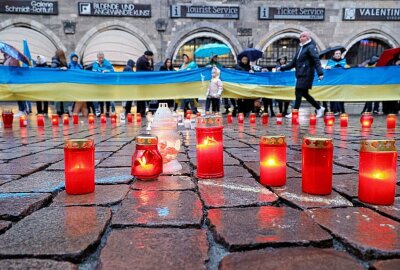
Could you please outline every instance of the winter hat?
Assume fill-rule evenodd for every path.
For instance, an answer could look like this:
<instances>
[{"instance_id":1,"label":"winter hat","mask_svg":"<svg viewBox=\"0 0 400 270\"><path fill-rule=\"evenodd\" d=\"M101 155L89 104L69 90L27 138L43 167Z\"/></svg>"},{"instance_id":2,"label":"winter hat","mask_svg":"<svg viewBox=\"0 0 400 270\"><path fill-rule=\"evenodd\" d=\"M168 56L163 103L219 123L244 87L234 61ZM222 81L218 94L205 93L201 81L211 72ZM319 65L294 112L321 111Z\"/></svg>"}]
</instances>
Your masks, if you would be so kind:
<instances>
[{"instance_id":1,"label":"winter hat","mask_svg":"<svg viewBox=\"0 0 400 270\"><path fill-rule=\"evenodd\" d=\"M212 69L212 73L216 73L218 78L220 75L220 71L221 73L220 69L214 66Z\"/></svg>"},{"instance_id":2,"label":"winter hat","mask_svg":"<svg viewBox=\"0 0 400 270\"><path fill-rule=\"evenodd\" d=\"M45 64L47 61L46 57L42 55L38 55L37 58L37 63L40 64Z\"/></svg>"},{"instance_id":3,"label":"winter hat","mask_svg":"<svg viewBox=\"0 0 400 270\"><path fill-rule=\"evenodd\" d=\"M144 52L144 55L149 56L153 56L154 55L152 51L147 50L147 51Z\"/></svg>"}]
</instances>

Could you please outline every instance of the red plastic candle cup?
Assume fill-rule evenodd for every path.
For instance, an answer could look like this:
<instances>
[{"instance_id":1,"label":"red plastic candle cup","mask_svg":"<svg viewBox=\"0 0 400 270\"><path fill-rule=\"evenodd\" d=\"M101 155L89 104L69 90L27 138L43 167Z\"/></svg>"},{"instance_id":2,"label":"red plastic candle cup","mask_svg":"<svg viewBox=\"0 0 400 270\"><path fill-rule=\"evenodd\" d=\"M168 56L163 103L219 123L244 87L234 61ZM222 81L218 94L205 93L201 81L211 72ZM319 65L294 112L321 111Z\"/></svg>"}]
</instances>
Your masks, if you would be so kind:
<instances>
[{"instance_id":1,"label":"red plastic candle cup","mask_svg":"<svg viewBox=\"0 0 400 270\"><path fill-rule=\"evenodd\" d=\"M254 113L250 113L250 122L251 124L255 124L256 122L256 114Z\"/></svg>"},{"instance_id":2,"label":"red plastic candle cup","mask_svg":"<svg viewBox=\"0 0 400 270\"><path fill-rule=\"evenodd\" d=\"M68 114L63 114L62 116L64 126L65 125L69 125L69 118Z\"/></svg>"},{"instance_id":3,"label":"red plastic candle cup","mask_svg":"<svg viewBox=\"0 0 400 270\"><path fill-rule=\"evenodd\" d=\"M77 113L73 113L73 117L72 115L73 120L73 124L75 125L79 124L79 115Z\"/></svg>"},{"instance_id":4,"label":"red plastic candle cup","mask_svg":"<svg viewBox=\"0 0 400 270\"><path fill-rule=\"evenodd\" d=\"M95 115L92 113L91 112L88 116L88 124L94 124L95 122Z\"/></svg>"},{"instance_id":5,"label":"red plastic candle cup","mask_svg":"<svg viewBox=\"0 0 400 270\"><path fill-rule=\"evenodd\" d=\"M112 113L110 116L110 120L112 124L115 124L117 121L117 117L115 113Z\"/></svg>"},{"instance_id":6,"label":"red plastic candle cup","mask_svg":"<svg viewBox=\"0 0 400 270\"><path fill-rule=\"evenodd\" d=\"M198 117L202 116L201 115L201 113L199 112L195 115Z\"/></svg>"},{"instance_id":7,"label":"red plastic candle cup","mask_svg":"<svg viewBox=\"0 0 400 270\"><path fill-rule=\"evenodd\" d=\"M205 179L208 178L218 178L224 176L223 159L223 133L222 116L205 116L203 117L199 117L196 124L196 142L197 164L197 177Z\"/></svg>"},{"instance_id":8,"label":"red plastic candle cup","mask_svg":"<svg viewBox=\"0 0 400 270\"><path fill-rule=\"evenodd\" d=\"M58 115L54 115L53 113L52 118L52 125L54 126L58 126L59 124L59 116Z\"/></svg>"},{"instance_id":9,"label":"red plastic candle cup","mask_svg":"<svg viewBox=\"0 0 400 270\"><path fill-rule=\"evenodd\" d=\"M238 124L243 124L244 122L244 114L243 113L239 113L238 116Z\"/></svg>"},{"instance_id":10,"label":"red plastic candle cup","mask_svg":"<svg viewBox=\"0 0 400 270\"><path fill-rule=\"evenodd\" d=\"M103 124L107 123L107 119L105 114L101 114L100 117L100 122Z\"/></svg>"},{"instance_id":11,"label":"red plastic candle cup","mask_svg":"<svg viewBox=\"0 0 400 270\"><path fill-rule=\"evenodd\" d=\"M190 119L189 120L191 119L192 111L191 110L187 110L186 113L186 119Z\"/></svg>"},{"instance_id":12,"label":"red plastic candle cup","mask_svg":"<svg viewBox=\"0 0 400 270\"><path fill-rule=\"evenodd\" d=\"M262 116L262 123L263 125L267 125L268 123L268 113L263 113Z\"/></svg>"},{"instance_id":13,"label":"red plastic candle cup","mask_svg":"<svg viewBox=\"0 0 400 270\"><path fill-rule=\"evenodd\" d=\"M263 185L277 187L285 185L286 181L286 147L285 136L281 135L277 136L262 136L260 139L260 183Z\"/></svg>"},{"instance_id":14,"label":"red plastic candle cup","mask_svg":"<svg viewBox=\"0 0 400 270\"><path fill-rule=\"evenodd\" d=\"M281 113L277 113L276 116L276 124L278 125L282 125L283 120L282 115Z\"/></svg>"},{"instance_id":15,"label":"red plastic candle cup","mask_svg":"<svg viewBox=\"0 0 400 270\"><path fill-rule=\"evenodd\" d=\"M232 113L228 113L227 118L227 123L230 124L233 122Z\"/></svg>"},{"instance_id":16,"label":"red plastic candle cup","mask_svg":"<svg viewBox=\"0 0 400 270\"><path fill-rule=\"evenodd\" d=\"M387 128L390 129L395 129L396 127L396 120L397 122L396 115L394 114L388 114L387 117Z\"/></svg>"},{"instance_id":17,"label":"red plastic candle cup","mask_svg":"<svg viewBox=\"0 0 400 270\"><path fill-rule=\"evenodd\" d=\"M292 112L292 121L291 119L292 125L298 125L299 123L299 111L297 109L293 109Z\"/></svg>"},{"instance_id":18,"label":"red plastic candle cup","mask_svg":"<svg viewBox=\"0 0 400 270\"><path fill-rule=\"evenodd\" d=\"M361 141L359 162L359 183L358 194L359 200L369 204L384 205L393 205L395 198L396 179L397 161L397 153L395 144L395 140L390 139L386 140L365 140Z\"/></svg>"},{"instance_id":19,"label":"red plastic candle cup","mask_svg":"<svg viewBox=\"0 0 400 270\"><path fill-rule=\"evenodd\" d=\"M327 112L324 117L325 126L326 126L330 127L334 125L335 119L334 113L332 112Z\"/></svg>"},{"instance_id":20,"label":"red plastic candle cup","mask_svg":"<svg viewBox=\"0 0 400 270\"><path fill-rule=\"evenodd\" d=\"M142 121L142 118L140 113L136 113L136 122L139 123Z\"/></svg>"},{"instance_id":21,"label":"red plastic candle cup","mask_svg":"<svg viewBox=\"0 0 400 270\"><path fill-rule=\"evenodd\" d=\"M348 127L348 114L346 113L342 113L340 116L340 127Z\"/></svg>"},{"instance_id":22,"label":"red plastic candle cup","mask_svg":"<svg viewBox=\"0 0 400 270\"><path fill-rule=\"evenodd\" d=\"M309 122L310 126L315 126L317 122L317 118L315 113L311 113L310 115Z\"/></svg>"},{"instance_id":23,"label":"red plastic candle cup","mask_svg":"<svg viewBox=\"0 0 400 270\"><path fill-rule=\"evenodd\" d=\"M10 109L10 111L4 111L2 112L2 116L4 127L5 128L12 128L13 122L13 113Z\"/></svg>"},{"instance_id":24,"label":"red plastic candle cup","mask_svg":"<svg viewBox=\"0 0 400 270\"><path fill-rule=\"evenodd\" d=\"M361 116L360 121L362 128L371 128L371 127L373 123L373 117L371 112L364 112Z\"/></svg>"},{"instance_id":25,"label":"red plastic candle cup","mask_svg":"<svg viewBox=\"0 0 400 270\"><path fill-rule=\"evenodd\" d=\"M333 145L332 139L328 138L306 136L303 138L302 151L302 191L310 194L321 195L329 195L332 191Z\"/></svg>"},{"instance_id":26,"label":"red plastic candle cup","mask_svg":"<svg viewBox=\"0 0 400 270\"><path fill-rule=\"evenodd\" d=\"M94 164L95 160L94 153L95 148L93 139L73 139L65 141L64 151L65 167L65 178L66 194L84 194L94 192L95 188L95 171Z\"/></svg>"},{"instance_id":27,"label":"red plastic candle cup","mask_svg":"<svg viewBox=\"0 0 400 270\"><path fill-rule=\"evenodd\" d=\"M147 180L156 179L163 171L163 164L162 157L158 150L158 140L157 136L152 135L148 134L145 134L136 136L136 148L134 153L132 157L132 161L131 174L137 178L141 180Z\"/></svg>"},{"instance_id":28,"label":"red plastic candle cup","mask_svg":"<svg viewBox=\"0 0 400 270\"><path fill-rule=\"evenodd\" d=\"M38 114L37 117L37 126L39 127L43 127L44 125L44 118L43 114Z\"/></svg>"},{"instance_id":29,"label":"red plastic candle cup","mask_svg":"<svg viewBox=\"0 0 400 270\"><path fill-rule=\"evenodd\" d=\"M128 123L132 123L133 121L133 115L130 113L128 113L127 116L127 121Z\"/></svg>"},{"instance_id":30,"label":"red plastic candle cup","mask_svg":"<svg viewBox=\"0 0 400 270\"><path fill-rule=\"evenodd\" d=\"M19 118L20 126L21 127L27 127L27 117L28 116L24 115Z\"/></svg>"}]
</instances>

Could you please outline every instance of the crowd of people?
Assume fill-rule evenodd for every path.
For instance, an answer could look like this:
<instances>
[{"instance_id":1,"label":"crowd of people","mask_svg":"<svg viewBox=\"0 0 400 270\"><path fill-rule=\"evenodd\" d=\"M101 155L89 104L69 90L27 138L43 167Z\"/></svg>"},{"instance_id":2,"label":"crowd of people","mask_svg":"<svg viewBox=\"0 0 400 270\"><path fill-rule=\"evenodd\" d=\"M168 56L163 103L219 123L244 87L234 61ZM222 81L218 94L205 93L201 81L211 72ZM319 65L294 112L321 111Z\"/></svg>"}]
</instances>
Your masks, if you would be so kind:
<instances>
[{"instance_id":1,"label":"crowd of people","mask_svg":"<svg viewBox=\"0 0 400 270\"><path fill-rule=\"evenodd\" d=\"M291 119L289 107L292 102L292 109L299 109L303 97L316 109L317 117L321 117L325 112L330 111L337 115L345 112L345 103L332 101L329 103L323 100L322 105L309 94L316 71L319 81L323 79L324 69L345 68L350 68L340 49L334 51L333 56L327 61L326 66L322 67L318 54L315 42L312 40L309 32L302 32L299 37L300 45L292 60L288 62L287 56L280 56L276 61L276 66L271 71L282 72L289 70L295 70L296 81L294 102L283 100L274 100L269 98L245 99L223 98L224 114L231 112L234 116L238 113L243 113L247 115L251 112L260 113L265 112L274 117L274 104L278 104L279 113ZM108 116L115 111L115 103L111 101L105 102L54 102L57 115L79 113L86 117L90 111L98 117L104 113ZM220 78L221 69L223 65L218 61L218 55L211 55L206 67L212 67L212 78L206 93L205 111L220 112L221 96L223 92L223 82ZM64 50L57 49L49 66L47 60L43 55L38 55L34 67L47 68L57 68L63 70L81 70L85 68L80 64L78 54L71 52L68 63ZM146 51L136 61L129 59L122 72L147 72L154 71L153 51ZM382 112L386 114L399 112L400 101L389 101L377 102L366 102L362 112L372 112L378 115L382 102ZM182 55L183 63L178 69L174 68L172 59L168 57L158 71L176 72L177 71L197 69L198 67L193 56L188 53ZM103 52L98 52L96 60L88 67L91 71L100 73L115 72L114 68L110 61L106 59ZM171 108L185 110L190 109L193 113L197 113L199 104L197 99L181 99L179 100L164 100ZM250 73L268 71L267 69L262 69L249 60L248 56L244 55L239 58L235 70ZM157 109L159 101L153 100L149 101L136 101L137 112L144 116L147 110L153 111ZM23 101L17 101L19 111L16 116L32 113L31 102ZM36 101L37 114L48 115L49 101ZM4 53L4 66L19 66L20 62ZM131 112L133 101L127 101L122 103L124 110L122 117ZM365 65L365 67L374 67L378 60L379 56L373 56ZM400 54L398 54L387 64L400 66ZM264 106L261 111L261 102Z\"/></svg>"}]
</instances>

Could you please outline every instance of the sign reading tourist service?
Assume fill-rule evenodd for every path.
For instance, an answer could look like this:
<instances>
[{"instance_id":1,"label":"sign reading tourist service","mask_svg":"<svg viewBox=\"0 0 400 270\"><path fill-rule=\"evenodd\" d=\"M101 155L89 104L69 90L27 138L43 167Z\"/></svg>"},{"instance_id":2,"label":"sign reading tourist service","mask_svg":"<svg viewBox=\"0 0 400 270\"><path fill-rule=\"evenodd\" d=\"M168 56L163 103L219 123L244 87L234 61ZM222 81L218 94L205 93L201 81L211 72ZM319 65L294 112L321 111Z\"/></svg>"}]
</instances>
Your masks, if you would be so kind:
<instances>
[{"instance_id":1,"label":"sign reading tourist service","mask_svg":"<svg viewBox=\"0 0 400 270\"><path fill-rule=\"evenodd\" d=\"M400 8L343 8L343 20L346 21L400 21Z\"/></svg>"},{"instance_id":2,"label":"sign reading tourist service","mask_svg":"<svg viewBox=\"0 0 400 270\"><path fill-rule=\"evenodd\" d=\"M308 20L323 21L325 18L325 8L308 8L286 7L259 7L259 20Z\"/></svg>"},{"instance_id":3,"label":"sign reading tourist service","mask_svg":"<svg viewBox=\"0 0 400 270\"><path fill-rule=\"evenodd\" d=\"M239 19L240 12L240 8L237 6L216 6L212 5L208 6L190 5L170 5L170 18L198 18L221 19Z\"/></svg>"},{"instance_id":4,"label":"sign reading tourist service","mask_svg":"<svg viewBox=\"0 0 400 270\"><path fill-rule=\"evenodd\" d=\"M136 4L128 3L102 3L94 2L96 3L88 2L78 2L78 11L80 16L97 16L120 17L151 17L151 5Z\"/></svg>"},{"instance_id":5,"label":"sign reading tourist service","mask_svg":"<svg viewBox=\"0 0 400 270\"><path fill-rule=\"evenodd\" d=\"M58 2L50 1L22 1L10 0L8 1L0 1L0 13L20 14L43 15L58 15Z\"/></svg>"}]
</instances>

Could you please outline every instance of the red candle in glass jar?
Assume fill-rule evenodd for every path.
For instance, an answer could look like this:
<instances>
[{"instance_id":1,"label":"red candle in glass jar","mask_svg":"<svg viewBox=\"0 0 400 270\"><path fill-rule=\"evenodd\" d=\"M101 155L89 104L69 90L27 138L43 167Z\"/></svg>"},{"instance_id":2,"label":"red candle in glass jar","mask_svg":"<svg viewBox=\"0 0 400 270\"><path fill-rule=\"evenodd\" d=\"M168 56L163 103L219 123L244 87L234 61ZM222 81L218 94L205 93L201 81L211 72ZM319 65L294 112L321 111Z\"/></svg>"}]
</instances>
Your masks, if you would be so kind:
<instances>
[{"instance_id":1,"label":"red candle in glass jar","mask_svg":"<svg viewBox=\"0 0 400 270\"><path fill-rule=\"evenodd\" d=\"M232 113L228 113L227 118L227 123L230 124L233 122Z\"/></svg>"},{"instance_id":2,"label":"red candle in glass jar","mask_svg":"<svg viewBox=\"0 0 400 270\"><path fill-rule=\"evenodd\" d=\"M27 127L27 117L28 116L24 115L19 118L20 126L21 127Z\"/></svg>"},{"instance_id":3,"label":"red candle in glass jar","mask_svg":"<svg viewBox=\"0 0 400 270\"><path fill-rule=\"evenodd\" d=\"M92 113L91 112L88 116L88 124L94 124L95 122L95 115Z\"/></svg>"},{"instance_id":4,"label":"red candle in glass jar","mask_svg":"<svg viewBox=\"0 0 400 270\"><path fill-rule=\"evenodd\" d=\"M10 109L10 111L4 111L2 112L2 116L4 127L5 128L12 128L13 122L13 113Z\"/></svg>"},{"instance_id":5,"label":"red candle in glass jar","mask_svg":"<svg viewBox=\"0 0 400 270\"><path fill-rule=\"evenodd\" d=\"M310 115L309 122L310 126L315 126L317 122L317 118L315 113L311 113Z\"/></svg>"},{"instance_id":6,"label":"red candle in glass jar","mask_svg":"<svg viewBox=\"0 0 400 270\"><path fill-rule=\"evenodd\" d=\"M39 127L43 127L44 125L44 118L43 114L38 114L37 117L37 126Z\"/></svg>"},{"instance_id":7,"label":"red candle in glass jar","mask_svg":"<svg viewBox=\"0 0 400 270\"><path fill-rule=\"evenodd\" d=\"M367 203L381 205L393 205L395 198L396 179L397 161L397 153L395 144L395 140L387 139L389 140L365 140L361 141L359 162L359 185L358 194L359 200Z\"/></svg>"},{"instance_id":8,"label":"red candle in glass jar","mask_svg":"<svg viewBox=\"0 0 400 270\"><path fill-rule=\"evenodd\" d=\"M142 121L142 117L140 113L136 113L136 122L139 123Z\"/></svg>"},{"instance_id":9,"label":"red candle in glass jar","mask_svg":"<svg viewBox=\"0 0 400 270\"><path fill-rule=\"evenodd\" d=\"M370 128L372 126L373 122L373 117L371 112L364 112L361 116L360 121L362 128Z\"/></svg>"},{"instance_id":10,"label":"red candle in glass jar","mask_svg":"<svg viewBox=\"0 0 400 270\"><path fill-rule=\"evenodd\" d=\"M196 143L197 165L197 178L218 178L224 176L223 159L223 133L222 116L206 116L204 117L198 117L196 125Z\"/></svg>"},{"instance_id":11,"label":"red candle in glass jar","mask_svg":"<svg viewBox=\"0 0 400 270\"><path fill-rule=\"evenodd\" d=\"M286 147L285 136L281 135L279 136L262 136L260 140L260 183L263 185L272 186L276 187L285 185L286 181Z\"/></svg>"},{"instance_id":12,"label":"red candle in glass jar","mask_svg":"<svg viewBox=\"0 0 400 270\"><path fill-rule=\"evenodd\" d=\"M340 127L348 127L348 114L344 113L343 112L340 116Z\"/></svg>"},{"instance_id":13,"label":"red candle in glass jar","mask_svg":"<svg viewBox=\"0 0 400 270\"><path fill-rule=\"evenodd\" d=\"M293 109L292 112L292 122L291 120L292 125L298 125L299 123L299 113L298 109Z\"/></svg>"},{"instance_id":14,"label":"red candle in glass jar","mask_svg":"<svg viewBox=\"0 0 400 270\"><path fill-rule=\"evenodd\" d=\"M254 113L250 113L250 123L252 124L256 123L256 114Z\"/></svg>"},{"instance_id":15,"label":"red candle in glass jar","mask_svg":"<svg viewBox=\"0 0 400 270\"><path fill-rule=\"evenodd\" d=\"M186 119L189 119L190 121L192 113L191 110L187 110L186 113Z\"/></svg>"},{"instance_id":16,"label":"red candle in glass jar","mask_svg":"<svg viewBox=\"0 0 400 270\"><path fill-rule=\"evenodd\" d=\"M127 116L127 121L128 123L132 123L133 121L133 115L130 113L128 113Z\"/></svg>"},{"instance_id":17,"label":"red candle in glass jar","mask_svg":"<svg viewBox=\"0 0 400 270\"><path fill-rule=\"evenodd\" d=\"M332 192L333 148L333 144L332 139L328 138L306 136L303 138L302 151L302 191L310 194L321 195L327 195Z\"/></svg>"},{"instance_id":18,"label":"red candle in glass jar","mask_svg":"<svg viewBox=\"0 0 400 270\"><path fill-rule=\"evenodd\" d=\"M63 117L63 124L65 125L69 125L69 118L68 114L63 114L62 119Z\"/></svg>"},{"instance_id":19,"label":"red candle in glass jar","mask_svg":"<svg viewBox=\"0 0 400 270\"><path fill-rule=\"evenodd\" d=\"M158 140L157 136L144 134L145 135L138 135L136 138L136 148L134 153L132 157L132 163L131 174L139 179L144 180L156 179L163 171L163 164L162 157L158 150Z\"/></svg>"},{"instance_id":20,"label":"red candle in glass jar","mask_svg":"<svg viewBox=\"0 0 400 270\"><path fill-rule=\"evenodd\" d=\"M117 117L115 113L112 113L110 116L110 120L112 124L115 124L117 121Z\"/></svg>"},{"instance_id":21,"label":"red candle in glass jar","mask_svg":"<svg viewBox=\"0 0 400 270\"><path fill-rule=\"evenodd\" d=\"M282 115L281 113L277 113L276 116L276 124L278 125L282 125L283 120Z\"/></svg>"},{"instance_id":22,"label":"red candle in glass jar","mask_svg":"<svg viewBox=\"0 0 400 270\"><path fill-rule=\"evenodd\" d=\"M267 125L268 123L268 113L263 113L262 116L262 123L263 125Z\"/></svg>"},{"instance_id":23,"label":"red candle in glass jar","mask_svg":"<svg viewBox=\"0 0 400 270\"><path fill-rule=\"evenodd\" d=\"M94 154L94 141L91 139L82 139L72 140L65 140L64 152L65 166L65 181L66 193L71 194L84 194L94 192L95 188L95 172L94 163L95 159Z\"/></svg>"},{"instance_id":24,"label":"red candle in glass jar","mask_svg":"<svg viewBox=\"0 0 400 270\"><path fill-rule=\"evenodd\" d=\"M394 114L388 114L387 117L387 128L390 129L395 129L396 127L396 120L397 122L396 115Z\"/></svg>"},{"instance_id":25,"label":"red candle in glass jar","mask_svg":"<svg viewBox=\"0 0 400 270\"><path fill-rule=\"evenodd\" d=\"M100 122L103 124L105 124L107 121L106 115L105 114L101 114L100 117Z\"/></svg>"},{"instance_id":26,"label":"red candle in glass jar","mask_svg":"<svg viewBox=\"0 0 400 270\"><path fill-rule=\"evenodd\" d=\"M327 112L324 117L325 126L329 126L327 127L333 126L335 121L335 117L333 112Z\"/></svg>"},{"instance_id":27,"label":"red candle in glass jar","mask_svg":"<svg viewBox=\"0 0 400 270\"><path fill-rule=\"evenodd\" d=\"M79 115L77 113L73 113L73 117L72 115L73 120L73 124L75 125L79 124Z\"/></svg>"},{"instance_id":28,"label":"red candle in glass jar","mask_svg":"<svg viewBox=\"0 0 400 270\"><path fill-rule=\"evenodd\" d=\"M53 113L52 118L52 125L54 126L58 126L59 124L59 116L58 115L54 115Z\"/></svg>"},{"instance_id":29,"label":"red candle in glass jar","mask_svg":"<svg viewBox=\"0 0 400 270\"><path fill-rule=\"evenodd\" d=\"M243 113L239 113L238 116L238 124L243 124L244 122L244 114Z\"/></svg>"},{"instance_id":30,"label":"red candle in glass jar","mask_svg":"<svg viewBox=\"0 0 400 270\"><path fill-rule=\"evenodd\" d=\"M201 115L201 113L199 112L195 114L197 115L195 116L200 117Z\"/></svg>"}]
</instances>

